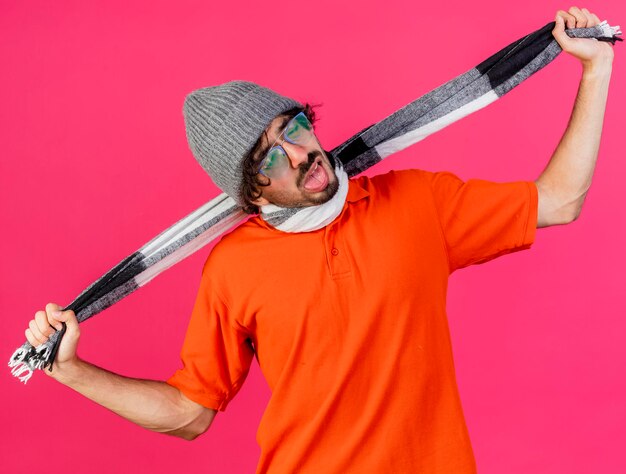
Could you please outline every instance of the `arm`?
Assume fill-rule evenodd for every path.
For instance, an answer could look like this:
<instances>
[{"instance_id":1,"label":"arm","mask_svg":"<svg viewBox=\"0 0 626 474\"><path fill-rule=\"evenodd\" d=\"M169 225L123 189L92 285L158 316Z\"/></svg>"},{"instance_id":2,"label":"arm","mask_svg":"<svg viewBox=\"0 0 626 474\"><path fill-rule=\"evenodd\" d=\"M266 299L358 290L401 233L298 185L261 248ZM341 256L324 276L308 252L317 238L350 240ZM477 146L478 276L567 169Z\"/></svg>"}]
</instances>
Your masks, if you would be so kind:
<instances>
[{"instance_id":1,"label":"arm","mask_svg":"<svg viewBox=\"0 0 626 474\"><path fill-rule=\"evenodd\" d=\"M161 381L136 379L120 376L79 359L75 352L80 334L77 319L72 311L58 312L59 306L51 303L46 306L46 311L38 311L25 332L28 340L34 347L44 342L54 331L53 327L60 329L62 321L67 323L67 331L62 340L52 372L44 370L46 374L95 402L123 417L147 429L191 440L207 430L217 412L194 402L185 397L178 389Z\"/></svg>"},{"instance_id":2,"label":"arm","mask_svg":"<svg viewBox=\"0 0 626 474\"><path fill-rule=\"evenodd\" d=\"M539 198L537 227L570 223L579 216L586 195L590 187L597 158L612 66L613 49L608 43L595 40L569 38L564 31L566 22L568 28L593 26L600 23L598 17L583 9L572 7L568 13L561 11L557 13L553 35L564 50L580 60L583 67L582 77L572 113L567 128L547 166L535 182L537 186Z\"/></svg>"}]
</instances>

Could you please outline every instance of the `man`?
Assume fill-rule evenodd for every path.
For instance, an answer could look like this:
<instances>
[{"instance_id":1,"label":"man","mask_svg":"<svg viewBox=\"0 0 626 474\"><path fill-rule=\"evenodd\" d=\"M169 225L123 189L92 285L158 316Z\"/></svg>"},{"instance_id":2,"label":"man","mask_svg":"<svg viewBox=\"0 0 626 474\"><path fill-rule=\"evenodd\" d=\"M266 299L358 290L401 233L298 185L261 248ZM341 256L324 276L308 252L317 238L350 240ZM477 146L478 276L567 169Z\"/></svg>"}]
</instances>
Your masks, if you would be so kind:
<instances>
[{"instance_id":1,"label":"man","mask_svg":"<svg viewBox=\"0 0 626 474\"><path fill-rule=\"evenodd\" d=\"M257 433L262 452L258 472L475 472L475 465L456 386L445 313L447 278L453 270L531 246L536 228L573 222L579 214L595 168L613 58L612 47L602 42L568 38L563 28L594 26L600 20L585 9L571 8L568 12L558 11L553 34L563 49L580 60L584 71L568 128L545 170L535 182L493 183L474 179L464 183L452 174L409 170L347 181L341 167L322 149L312 130L310 109L260 86L239 81L193 92L185 102L185 117L189 142L194 155L220 187L249 210L262 212L223 238L207 259L182 353L184 367L165 382L131 379L97 368L75 356L80 331L73 313L51 303L31 321L25 335L34 346L42 343L63 320L69 325L50 376L130 420L152 430L191 439L207 430L218 410L224 410L240 388L255 355L273 393ZM307 216L283 230L270 224L277 213Z\"/></svg>"}]
</instances>

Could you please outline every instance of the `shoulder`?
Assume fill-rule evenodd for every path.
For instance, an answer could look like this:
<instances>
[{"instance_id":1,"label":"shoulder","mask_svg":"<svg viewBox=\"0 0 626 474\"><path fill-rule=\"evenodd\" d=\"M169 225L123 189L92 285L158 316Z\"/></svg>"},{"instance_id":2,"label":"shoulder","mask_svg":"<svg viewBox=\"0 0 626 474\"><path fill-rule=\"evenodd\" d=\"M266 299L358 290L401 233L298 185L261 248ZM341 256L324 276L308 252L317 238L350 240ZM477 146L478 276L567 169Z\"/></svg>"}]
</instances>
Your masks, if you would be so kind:
<instances>
[{"instance_id":1,"label":"shoulder","mask_svg":"<svg viewBox=\"0 0 626 474\"><path fill-rule=\"evenodd\" d=\"M265 230L255 222L255 216L251 218L223 235L212 248L205 262L203 272L216 274L234 267L239 263L243 264L250 258L250 254L254 252L253 248L253 244L260 239Z\"/></svg>"}]
</instances>

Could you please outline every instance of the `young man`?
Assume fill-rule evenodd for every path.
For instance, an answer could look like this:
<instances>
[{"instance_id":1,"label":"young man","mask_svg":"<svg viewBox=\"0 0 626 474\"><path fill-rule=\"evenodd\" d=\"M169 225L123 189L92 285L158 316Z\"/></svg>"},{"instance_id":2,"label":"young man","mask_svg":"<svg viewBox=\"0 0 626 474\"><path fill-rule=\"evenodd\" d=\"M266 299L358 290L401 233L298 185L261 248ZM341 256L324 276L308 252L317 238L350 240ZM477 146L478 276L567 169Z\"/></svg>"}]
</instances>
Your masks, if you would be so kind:
<instances>
[{"instance_id":1,"label":"young man","mask_svg":"<svg viewBox=\"0 0 626 474\"><path fill-rule=\"evenodd\" d=\"M165 382L132 379L113 374L79 359L75 354L80 331L73 313L51 303L32 320L26 335L33 345L41 344L63 320L69 326L50 376L130 420L149 429L191 439L207 430L218 410L224 410L245 381L252 358L256 357L273 393L257 433L262 452L258 472L475 472L475 465L456 385L444 306L448 276L453 270L531 246L536 228L572 222L579 214L595 168L613 56L611 45L566 37L563 29L599 24L597 16L573 6L568 13L559 10L554 35L563 49L581 60L583 73L576 103L567 130L545 170L535 182L494 183L478 180L463 182L452 174L409 170L349 180L342 169L322 148L313 133L310 109L255 84L238 81L193 92L185 102L185 118L190 148L217 185L249 210L262 212L223 238L208 257L182 352L184 366ZM291 227L283 229L274 216L293 217Z\"/></svg>"}]
</instances>

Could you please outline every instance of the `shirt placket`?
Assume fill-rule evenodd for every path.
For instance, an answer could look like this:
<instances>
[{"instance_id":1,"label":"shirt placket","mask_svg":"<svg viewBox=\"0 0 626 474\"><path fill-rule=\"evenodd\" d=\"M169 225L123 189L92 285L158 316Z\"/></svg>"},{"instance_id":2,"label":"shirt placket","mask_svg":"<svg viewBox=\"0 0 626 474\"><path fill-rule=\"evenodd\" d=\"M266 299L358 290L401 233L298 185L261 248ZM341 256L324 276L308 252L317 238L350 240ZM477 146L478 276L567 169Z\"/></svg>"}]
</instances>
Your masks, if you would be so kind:
<instances>
[{"instance_id":1,"label":"shirt placket","mask_svg":"<svg viewBox=\"0 0 626 474\"><path fill-rule=\"evenodd\" d=\"M351 265L348 256L347 248L341 235L339 223L335 222L325 227L324 239L326 260L328 269L332 278L335 279L351 275Z\"/></svg>"}]
</instances>

